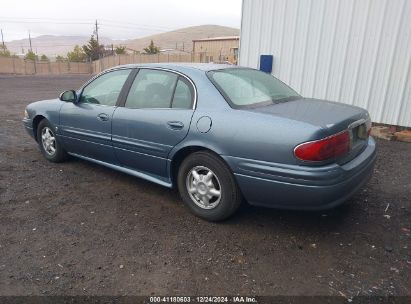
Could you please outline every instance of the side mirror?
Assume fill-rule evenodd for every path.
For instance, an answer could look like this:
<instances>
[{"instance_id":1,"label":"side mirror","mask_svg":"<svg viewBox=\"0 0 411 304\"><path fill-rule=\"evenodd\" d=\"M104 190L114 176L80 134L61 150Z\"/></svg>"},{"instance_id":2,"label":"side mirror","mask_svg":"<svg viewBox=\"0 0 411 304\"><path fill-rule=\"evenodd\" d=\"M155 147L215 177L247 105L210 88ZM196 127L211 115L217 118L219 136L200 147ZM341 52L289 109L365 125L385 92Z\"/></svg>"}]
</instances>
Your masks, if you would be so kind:
<instances>
[{"instance_id":1,"label":"side mirror","mask_svg":"<svg viewBox=\"0 0 411 304\"><path fill-rule=\"evenodd\" d=\"M70 102L76 102L77 100L77 95L75 91L73 90L67 90L60 94L59 98L61 101Z\"/></svg>"}]
</instances>

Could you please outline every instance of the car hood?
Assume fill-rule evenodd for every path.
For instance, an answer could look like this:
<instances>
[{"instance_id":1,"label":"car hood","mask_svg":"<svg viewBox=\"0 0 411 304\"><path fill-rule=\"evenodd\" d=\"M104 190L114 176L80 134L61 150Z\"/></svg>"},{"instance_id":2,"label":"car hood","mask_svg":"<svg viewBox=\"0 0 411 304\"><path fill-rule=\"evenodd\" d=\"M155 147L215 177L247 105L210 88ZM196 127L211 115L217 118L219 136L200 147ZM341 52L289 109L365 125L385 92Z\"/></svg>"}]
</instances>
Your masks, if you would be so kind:
<instances>
[{"instance_id":1,"label":"car hood","mask_svg":"<svg viewBox=\"0 0 411 304\"><path fill-rule=\"evenodd\" d=\"M60 106L64 103L57 98L53 99L43 100L31 102L27 107L33 109L52 109Z\"/></svg>"},{"instance_id":2,"label":"car hood","mask_svg":"<svg viewBox=\"0 0 411 304\"><path fill-rule=\"evenodd\" d=\"M58 99L51 99L49 100L45 100L33 102L27 105L26 109L28 112L30 117L34 117L37 115L41 115L49 119L53 116L59 117L58 116L58 114L63 102Z\"/></svg>"},{"instance_id":3,"label":"car hood","mask_svg":"<svg viewBox=\"0 0 411 304\"><path fill-rule=\"evenodd\" d=\"M245 110L284 118L306 123L328 131L327 133L332 134L344 130L352 123L362 119L370 119L367 111L361 108L336 102L329 101L325 100L305 98L300 98L294 100L276 104L273 104Z\"/></svg>"},{"instance_id":4,"label":"car hood","mask_svg":"<svg viewBox=\"0 0 411 304\"><path fill-rule=\"evenodd\" d=\"M57 98L53 98L55 99L50 99L35 101L30 103L30 105L36 106L45 104L56 103L60 102L61 101Z\"/></svg>"}]
</instances>

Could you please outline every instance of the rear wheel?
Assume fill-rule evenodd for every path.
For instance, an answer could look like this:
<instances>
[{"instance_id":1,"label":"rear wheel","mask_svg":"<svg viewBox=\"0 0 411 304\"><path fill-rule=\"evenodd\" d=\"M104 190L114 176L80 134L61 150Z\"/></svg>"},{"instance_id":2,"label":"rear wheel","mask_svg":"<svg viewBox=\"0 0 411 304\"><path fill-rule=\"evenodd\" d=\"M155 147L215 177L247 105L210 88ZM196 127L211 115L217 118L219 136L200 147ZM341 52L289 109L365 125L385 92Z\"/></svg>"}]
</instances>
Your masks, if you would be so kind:
<instances>
[{"instance_id":1,"label":"rear wheel","mask_svg":"<svg viewBox=\"0 0 411 304\"><path fill-rule=\"evenodd\" d=\"M217 156L209 152L200 151L192 154L187 157L181 165L178 174L178 188L183 201L188 208L196 215L204 219L211 221L219 221L227 218L235 212L241 203L242 197L232 173L225 163Z\"/></svg>"},{"instance_id":2,"label":"rear wheel","mask_svg":"<svg viewBox=\"0 0 411 304\"><path fill-rule=\"evenodd\" d=\"M52 126L45 118L39 124L37 128L37 138L40 149L44 157L48 160L52 162L56 162L57 163L66 160L67 156L66 152L61 145L56 136Z\"/></svg>"}]
</instances>

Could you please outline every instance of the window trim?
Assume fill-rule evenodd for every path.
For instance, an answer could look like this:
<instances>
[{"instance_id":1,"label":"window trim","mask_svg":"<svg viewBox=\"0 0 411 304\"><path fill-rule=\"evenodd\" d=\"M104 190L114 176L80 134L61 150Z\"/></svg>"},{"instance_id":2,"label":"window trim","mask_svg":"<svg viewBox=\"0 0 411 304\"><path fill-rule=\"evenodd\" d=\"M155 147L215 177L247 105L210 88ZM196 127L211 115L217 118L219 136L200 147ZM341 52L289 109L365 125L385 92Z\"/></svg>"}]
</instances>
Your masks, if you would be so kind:
<instances>
[{"instance_id":1,"label":"window trim","mask_svg":"<svg viewBox=\"0 0 411 304\"><path fill-rule=\"evenodd\" d=\"M135 108L135 110L158 110L162 109L162 110L166 109L171 110L195 110L197 106L197 102L198 96L197 89L194 83L191 78L181 72L166 68L156 67L146 67L142 66L133 68L136 70L135 74L130 82L130 84L127 88L127 90L124 95L124 97L117 106L126 108L125 105L128 96L132 85L140 70L157 70L169 72L173 73L178 75L176 83L177 84L180 76L186 79L191 85L191 89L193 93L192 102L192 108L174 108L170 107L166 108ZM171 101L171 105L174 98L174 90L173 92L173 96ZM127 109L132 109L131 107Z\"/></svg>"},{"instance_id":2,"label":"window trim","mask_svg":"<svg viewBox=\"0 0 411 304\"><path fill-rule=\"evenodd\" d=\"M104 71L93 77L80 87L78 91L77 92L77 98L76 103L81 104L80 100L82 95L85 88L100 77L108 73L117 71L122 70L130 70L130 72L120 91L119 95L115 104L116 105L106 105L100 104L86 103L92 105L104 107L118 107L124 94L124 89L126 88L129 81L132 76L135 72L135 68L129 67L120 67L122 68L109 69Z\"/></svg>"}]
</instances>

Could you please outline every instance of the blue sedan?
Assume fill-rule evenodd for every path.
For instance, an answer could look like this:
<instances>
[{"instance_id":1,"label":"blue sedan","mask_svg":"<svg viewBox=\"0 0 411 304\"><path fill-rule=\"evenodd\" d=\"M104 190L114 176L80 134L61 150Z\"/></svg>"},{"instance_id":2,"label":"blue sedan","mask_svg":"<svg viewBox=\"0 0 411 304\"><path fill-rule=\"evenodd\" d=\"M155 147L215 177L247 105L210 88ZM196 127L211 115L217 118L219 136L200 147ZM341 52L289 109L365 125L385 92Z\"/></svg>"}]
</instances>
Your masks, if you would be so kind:
<instances>
[{"instance_id":1,"label":"blue sedan","mask_svg":"<svg viewBox=\"0 0 411 304\"><path fill-rule=\"evenodd\" d=\"M290 209L317 210L330 208L345 202L366 183L372 174L376 156L375 142L369 135L371 121L367 110L339 103L302 97L289 87L271 75L252 69L227 65L199 64L149 64L120 66L105 71L93 78L77 91L69 90L62 93L58 99L34 102L27 106L23 123L28 132L37 142L44 157L52 162L63 162L69 155L90 161L169 187L177 187L186 206L197 216L212 221L222 220L233 214L244 200L254 205Z\"/></svg>"}]
</instances>

